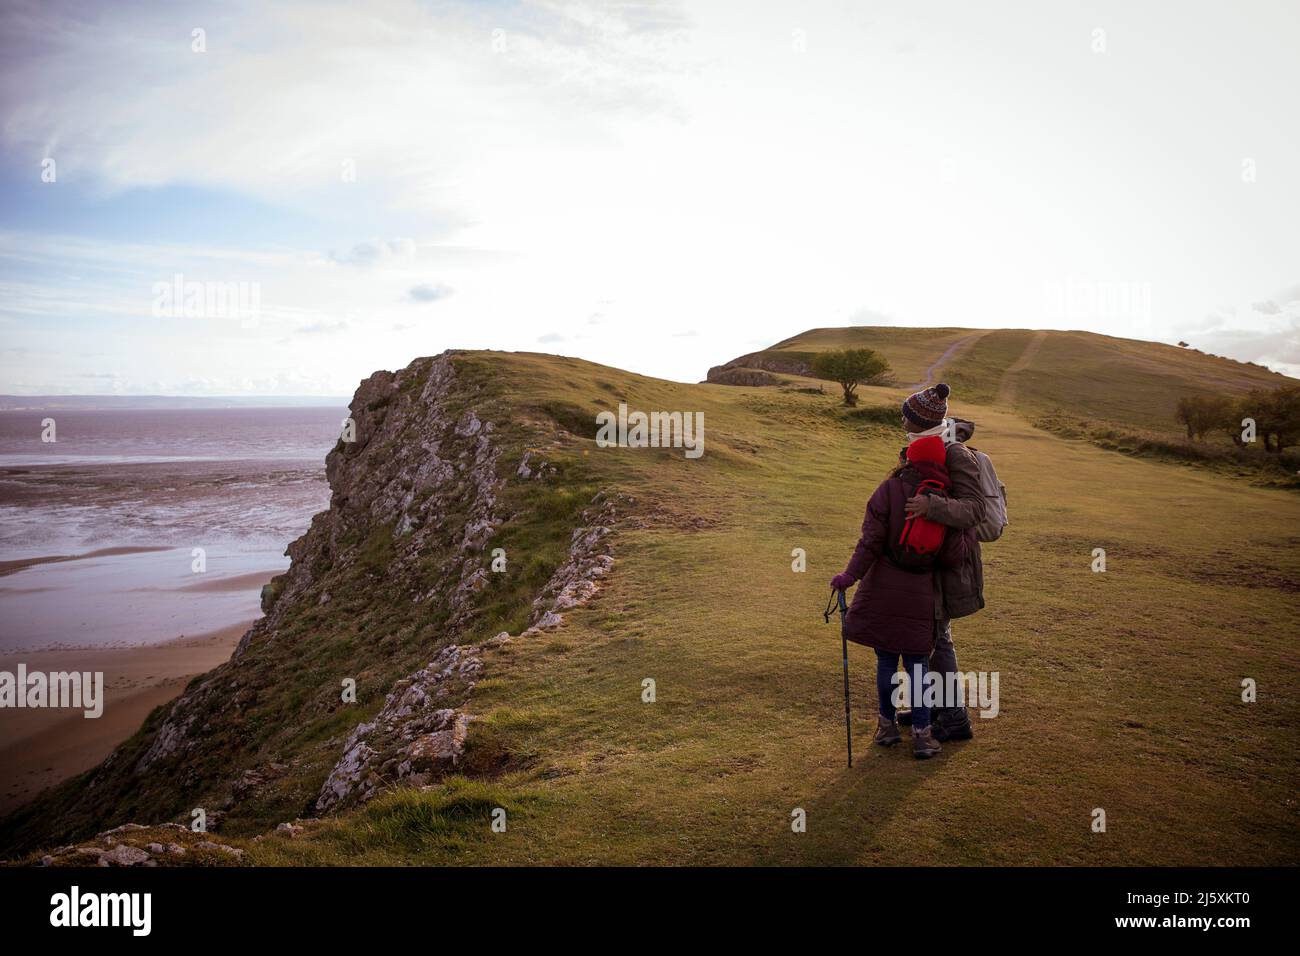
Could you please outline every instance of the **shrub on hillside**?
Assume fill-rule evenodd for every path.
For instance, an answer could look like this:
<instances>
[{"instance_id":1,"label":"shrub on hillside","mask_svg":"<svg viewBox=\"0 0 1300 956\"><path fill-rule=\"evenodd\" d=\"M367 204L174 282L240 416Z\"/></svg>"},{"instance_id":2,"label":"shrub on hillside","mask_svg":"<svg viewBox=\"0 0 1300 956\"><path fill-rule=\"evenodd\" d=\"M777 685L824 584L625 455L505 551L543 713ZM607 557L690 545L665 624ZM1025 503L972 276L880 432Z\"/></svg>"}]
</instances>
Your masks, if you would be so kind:
<instances>
[{"instance_id":1,"label":"shrub on hillside","mask_svg":"<svg viewBox=\"0 0 1300 956\"><path fill-rule=\"evenodd\" d=\"M883 425L896 426L900 424L901 412L897 406L891 405L887 406L867 406L848 413L848 417L860 421Z\"/></svg>"},{"instance_id":2,"label":"shrub on hillside","mask_svg":"<svg viewBox=\"0 0 1300 956\"><path fill-rule=\"evenodd\" d=\"M861 384L881 384L889 370L889 364L883 356L872 349L856 349L834 350L818 353L813 360L813 372L818 377L837 382L843 389L844 404L850 406L857 405L856 389Z\"/></svg>"},{"instance_id":3,"label":"shrub on hillside","mask_svg":"<svg viewBox=\"0 0 1300 956\"><path fill-rule=\"evenodd\" d=\"M1208 432L1216 431L1232 417L1231 400L1217 396L1193 396L1180 399L1176 408L1177 419L1185 426L1188 440L1196 440L1202 437Z\"/></svg>"},{"instance_id":4,"label":"shrub on hillside","mask_svg":"<svg viewBox=\"0 0 1300 956\"><path fill-rule=\"evenodd\" d=\"M1208 468L1221 472L1249 478L1270 486L1300 489L1300 453L1293 449L1266 456L1239 441L1235 447L1231 444L1171 440L1160 434L1116 428L1111 423L1095 422L1073 418L1059 411L1037 418L1032 424L1063 438L1084 440L1104 449L1138 457L1152 458Z\"/></svg>"},{"instance_id":5,"label":"shrub on hillside","mask_svg":"<svg viewBox=\"0 0 1300 956\"><path fill-rule=\"evenodd\" d=\"M1291 385L1272 390L1255 389L1242 399L1233 399L1221 396L1198 396L1179 399L1176 411L1177 418L1185 426L1189 440L1197 440L1209 432L1223 430L1239 448L1248 444L1248 424L1253 421L1255 438L1261 440L1267 452L1278 454L1300 442L1300 385Z\"/></svg>"}]
</instances>

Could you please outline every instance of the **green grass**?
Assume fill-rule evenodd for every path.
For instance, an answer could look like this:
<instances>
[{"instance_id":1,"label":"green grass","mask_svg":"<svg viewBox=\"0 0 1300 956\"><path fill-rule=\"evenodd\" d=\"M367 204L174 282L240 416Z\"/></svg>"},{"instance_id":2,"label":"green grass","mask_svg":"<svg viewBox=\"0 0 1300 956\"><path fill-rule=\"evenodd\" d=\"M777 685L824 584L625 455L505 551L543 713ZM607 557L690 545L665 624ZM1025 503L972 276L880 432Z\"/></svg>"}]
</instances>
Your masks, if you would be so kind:
<instances>
[{"instance_id":1,"label":"green grass","mask_svg":"<svg viewBox=\"0 0 1300 956\"><path fill-rule=\"evenodd\" d=\"M967 352L945 372L944 378L953 390L952 401L991 404L995 402L1008 371L1021 356L1035 334L1027 330L997 330L975 342ZM1031 390L1027 385L1025 395L1031 394Z\"/></svg>"},{"instance_id":2,"label":"green grass","mask_svg":"<svg viewBox=\"0 0 1300 956\"><path fill-rule=\"evenodd\" d=\"M1272 487L1300 489L1300 450L1290 449L1281 454L1267 453L1259 442L1241 449L1224 436L1216 434L1197 441L1171 436L1169 432L1138 432L1058 415L1047 415L1035 420L1034 425L1066 438L1086 439L1101 448L1125 454L1198 468Z\"/></svg>"},{"instance_id":3,"label":"green grass","mask_svg":"<svg viewBox=\"0 0 1300 956\"><path fill-rule=\"evenodd\" d=\"M472 353L462 357L464 378L480 385L511 449L502 466L512 469L538 429L510 424L539 419L556 482L512 482L508 506L519 517L501 529L511 571L486 594L470 640L521 627L528 599L561 558L582 506L597 489L617 493L621 518L615 569L598 598L555 633L516 641L493 653L474 693L464 775L424 791L396 791L354 811L311 824L300 837L250 837L300 813L337 754L338 736L369 714L414 656L446 638L436 621L410 620L365 591L308 611L264 654L257 721L237 730L261 739L239 762L290 747L302 762L284 789L231 824L252 862L310 864L1294 864L1299 852L1300 735L1294 633L1300 601L1300 498L1210 469L1121 454L1033 426L1013 409L963 400L964 392L995 398L1031 333L995 333L978 340L955 365L979 374L954 392L952 411L978 423L974 444L992 455L1009 490L1012 526L985 551L987 609L953 624L963 668L1000 672L1001 714L930 762L869 746L874 700L870 652L852 650L856 766L845 768L839 635L820 619L831 575L842 570L857 537L866 499L898 455L897 389L863 388L861 409L843 409L834 394L665 382L572 359L530 354ZM593 414L624 400L634 409L704 411L706 454L693 462L674 449L596 449ZM360 712L322 711L317 682L332 684L342 660L366 675ZM152 809L124 783L101 798L134 816ZM925 365L965 330L923 330L931 337ZM1019 382L1015 410L1036 405L1036 378ZM1241 680L1258 681L1258 703L1241 702ZM507 832L490 831L493 808L507 810ZM1108 833L1091 832L1092 811L1106 809ZM794 809L807 811L807 833L790 831ZM1091 571L1094 548L1106 549L1107 573ZM794 548L807 552L807 573L791 570ZM1078 405L1121 408L1089 393ZM644 680L655 681L656 702L642 702ZM1066 361L1044 345L1043 361Z\"/></svg>"},{"instance_id":4,"label":"green grass","mask_svg":"<svg viewBox=\"0 0 1300 956\"><path fill-rule=\"evenodd\" d=\"M283 866L304 865L385 866L413 864L434 856L449 863L475 863L496 841L509 841L521 827L526 829L540 801L535 795L489 782L454 777L425 790L403 789L383 794L348 816L307 823L307 835L296 837L274 834L254 843L243 843L250 864ZM494 815L504 822L504 829L493 830Z\"/></svg>"},{"instance_id":5,"label":"green grass","mask_svg":"<svg viewBox=\"0 0 1300 956\"><path fill-rule=\"evenodd\" d=\"M954 362L947 375L957 397L985 403L1006 397L1006 375L1037 336L1040 340L1026 368L1015 372L1013 407L1031 416L1051 414L1112 424L1181 438L1184 429L1174 415L1178 399L1192 395L1224 395L1237 398L1254 388L1275 388L1291 380L1266 369L1164 344L1109 337L1086 332L1034 332L1002 329L984 337Z\"/></svg>"},{"instance_id":6,"label":"green grass","mask_svg":"<svg viewBox=\"0 0 1300 956\"><path fill-rule=\"evenodd\" d=\"M977 738L925 763L869 746L873 700L870 653L852 651L857 764L844 768L838 634L820 621L829 577L843 567L857 534L865 499L892 462L899 443L887 421L835 408L834 398L763 389L679 385L538 356L492 356L523 402L542 395L584 407L612 380L632 407L705 410L707 454L693 463L665 450L601 449L574 437L563 453L586 463L589 481L633 495L647 525L618 535L616 572L595 605L574 614L558 636L515 642L492 660L489 677L475 692L471 745L485 755L483 773L507 795L529 793L539 800L528 819L502 837L455 845L402 844L406 862L509 864L909 864L926 863L1097 864L1287 863L1296 860L1298 757L1294 624L1300 605L1300 504L1294 496L1159 462L1132 459L1040 430L997 408L954 405L978 422L977 445L993 454L1011 491L1012 527L986 551L988 608L953 625L963 667L1001 673L1001 716L976 722ZM293 843L299 862L338 862L333 844L309 835ZM1239 682L1248 675L1260 684L1259 703L1241 703ZM868 407L892 407L893 391L867 389ZM788 824L795 807L808 812L808 832L795 835ZM1108 833L1091 833L1092 810L1107 810ZM796 546L808 552L807 574L790 570ZM370 832L362 814L328 824ZM1089 570L1097 546L1107 550L1108 572ZM641 702L645 678L656 681L657 702Z\"/></svg>"},{"instance_id":7,"label":"green grass","mask_svg":"<svg viewBox=\"0 0 1300 956\"><path fill-rule=\"evenodd\" d=\"M872 348L885 356L899 385L923 380L926 370L952 345L969 339L941 369L941 377L952 386L955 403L997 404L1002 396L1011 406L1031 417L1054 416L1108 423L1133 430L1178 436L1184 431L1174 416L1178 399L1193 395L1223 395L1238 397L1255 388L1275 388L1291 380L1261 367L1170 345L1074 331L984 330L953 328L859 327L813 329L773 345L766 353L807 353L836 348ZM1024 369L1010 372L1037 336L1042 340Z\"/></svg>"}]
</instances>

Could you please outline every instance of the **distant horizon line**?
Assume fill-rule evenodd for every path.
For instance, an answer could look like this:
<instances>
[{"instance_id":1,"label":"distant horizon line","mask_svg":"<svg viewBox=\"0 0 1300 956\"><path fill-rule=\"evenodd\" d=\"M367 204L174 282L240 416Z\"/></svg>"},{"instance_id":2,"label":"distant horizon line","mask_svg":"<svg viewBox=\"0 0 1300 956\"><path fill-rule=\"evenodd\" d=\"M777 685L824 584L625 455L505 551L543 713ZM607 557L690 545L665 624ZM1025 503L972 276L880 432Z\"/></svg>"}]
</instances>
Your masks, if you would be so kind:
<instances>
[{"instance_id":1,"label":"distant horizon line","mask_svg":"<svg viewBox=\"0 0 1300 956\"><path fill-rule=\"evenodd\" d=\"M347 407L352 399L352 395L213 395L153 394L125 395L107 393L76 393L50 394L0 394L0 411L18 411L61 406L70 407L113 406L118 408L137 407L161 408L170 405L181 407L230 407Z\"/></svg>"}]
</instances>

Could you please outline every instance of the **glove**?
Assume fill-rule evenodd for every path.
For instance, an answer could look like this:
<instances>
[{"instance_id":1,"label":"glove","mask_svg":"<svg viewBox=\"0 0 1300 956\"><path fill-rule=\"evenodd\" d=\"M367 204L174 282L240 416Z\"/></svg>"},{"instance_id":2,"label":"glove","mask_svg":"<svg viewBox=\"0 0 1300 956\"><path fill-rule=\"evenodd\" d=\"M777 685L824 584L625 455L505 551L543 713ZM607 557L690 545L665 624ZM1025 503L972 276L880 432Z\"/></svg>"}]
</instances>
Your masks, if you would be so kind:
<instances>
[{"instance_id":1,"label":"glove","mask_svg":"<svg viewBox=\"0 0 1300 956\"><path fill-rule=\"evenodd\" d=\"M834 576L831 580L830 584L833 589L838 590L845 590L852 586L856 583L854 577L845 571Z\"/></svg>"}]
</instances>

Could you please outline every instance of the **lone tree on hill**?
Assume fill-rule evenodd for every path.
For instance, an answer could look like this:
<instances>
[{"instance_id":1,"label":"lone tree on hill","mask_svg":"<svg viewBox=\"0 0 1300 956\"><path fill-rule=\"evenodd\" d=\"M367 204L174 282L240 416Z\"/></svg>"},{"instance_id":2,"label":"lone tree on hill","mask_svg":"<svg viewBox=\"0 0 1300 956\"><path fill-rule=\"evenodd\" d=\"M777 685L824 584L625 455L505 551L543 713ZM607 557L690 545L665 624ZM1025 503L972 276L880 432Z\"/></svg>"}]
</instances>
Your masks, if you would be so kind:
<instances>
[{"instance_id":1,"label":"lone tree on hill","mask_svg":"<svg viewBox=\"0 0 1300 956\"><path fill-rule=\"evenodd\" d=\"M857 403L856 388L861 384L881 384L890 367L887 360L874 350L862 348L858 349L834 350L818 353L813 360L812 369L817 377L838 382L843 389L845 405L854 407Z\"/></svg>"}]
</instances>

